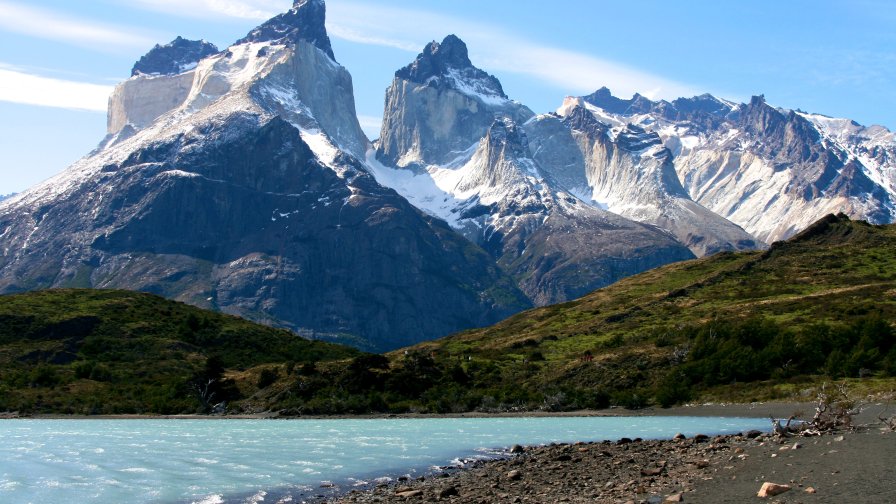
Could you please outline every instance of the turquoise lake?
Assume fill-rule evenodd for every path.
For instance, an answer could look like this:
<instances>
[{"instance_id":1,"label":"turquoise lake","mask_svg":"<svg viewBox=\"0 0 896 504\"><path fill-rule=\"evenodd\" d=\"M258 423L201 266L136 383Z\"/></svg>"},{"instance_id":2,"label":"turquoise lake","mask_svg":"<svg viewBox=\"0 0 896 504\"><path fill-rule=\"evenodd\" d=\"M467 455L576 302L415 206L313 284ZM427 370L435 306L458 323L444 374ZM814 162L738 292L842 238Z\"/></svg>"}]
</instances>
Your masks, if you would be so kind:
<instances>
[{"instance_id":1,"label":"turquoise lake","mask_svg":"<svg viewBox=\"0 0 896 504\"><path fill-rule=\"evenodd\" d=\"M735 433L750 429L769 430L769 419L682 417L543 417L535 418L343 419L333 420L0 420L0 503L237 503L302 502L320 495L408 475L413 477L473 459L497 457L514 444L534 445L565 442L615 440L623 437L651 439L670 438L678 431L687 435Z\"/></svg>"}]
</instances>

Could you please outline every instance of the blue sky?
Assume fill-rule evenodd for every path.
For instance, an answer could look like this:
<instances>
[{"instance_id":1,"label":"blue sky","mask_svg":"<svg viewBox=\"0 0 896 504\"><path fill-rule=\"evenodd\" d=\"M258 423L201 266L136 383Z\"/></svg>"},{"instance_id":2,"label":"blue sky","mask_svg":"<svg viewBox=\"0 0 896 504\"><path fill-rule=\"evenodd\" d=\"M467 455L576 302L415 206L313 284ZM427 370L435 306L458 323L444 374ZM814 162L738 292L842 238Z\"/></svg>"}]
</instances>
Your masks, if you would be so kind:
<instances>
[{"instance_id":1,"label":"blue sky","mask_svg":"<svg viewBox=\"0 0 896 504\"><path fill-rule=\"evenodd\" d=\"M566 95L583 95L607 85L616 95L627 97L636 92L659 99L708 93L741 102L762 93L770 104L896 128L896 3L889 0L791 1L599 1L460 0L442 1L328 0L328 24L336 58L353 74L357 106L363 127L374 137L382 111L384 92L396 70L410 62L427 42L454 32L468 43L473 63L500 78L508 95L540 113L556 109ZM127 78L133 63L156 43L167 43L179 35L193 39L204 38L224 48L267 18L292 6L289 0L0 0L0 194L20 191L59 172L97 145L105 133L105 100L115 83Z\"/></svg>"}]
</instances>

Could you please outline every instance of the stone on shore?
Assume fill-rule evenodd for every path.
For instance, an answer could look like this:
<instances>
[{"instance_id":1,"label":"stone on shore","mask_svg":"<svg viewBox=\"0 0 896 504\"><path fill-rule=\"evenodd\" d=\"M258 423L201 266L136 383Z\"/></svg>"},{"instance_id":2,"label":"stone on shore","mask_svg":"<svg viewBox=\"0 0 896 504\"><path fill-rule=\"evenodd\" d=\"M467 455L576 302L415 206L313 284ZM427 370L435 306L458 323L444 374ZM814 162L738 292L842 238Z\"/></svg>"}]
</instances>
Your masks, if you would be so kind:
<instances>
[{"instance_id":1,"label":"stone on shore","mask_svg":"<svg viewBox=\"0 0 896 504\"><path fill-rule=\"evenodd\" d=\"M423 490L405 490L403 491L396 492L396 496L401 497L407 499L423 495Z\"/></svg>"},{"instance_id":2,"label":"stone on shore","mask_svg":"<svg viewBox=\"0 0 896 504\"><path fill-rule=\"evenodd\" d=\"M763 498L776 496L791 490L791 486L787 485L778 484L770 482L765 482L762 486L756 496Z\"/></svg>"},{"instance_id":3,"label":"stone on shore","mask_svg":"<svg viewBox=\"0 0 896 504\"><path fill-rule=\"evenodd\" d=\"M450 486L439 490L437 496L442 499L453 496L458 496L460 491L454 486Z\"/></svg>"}]
</instances>

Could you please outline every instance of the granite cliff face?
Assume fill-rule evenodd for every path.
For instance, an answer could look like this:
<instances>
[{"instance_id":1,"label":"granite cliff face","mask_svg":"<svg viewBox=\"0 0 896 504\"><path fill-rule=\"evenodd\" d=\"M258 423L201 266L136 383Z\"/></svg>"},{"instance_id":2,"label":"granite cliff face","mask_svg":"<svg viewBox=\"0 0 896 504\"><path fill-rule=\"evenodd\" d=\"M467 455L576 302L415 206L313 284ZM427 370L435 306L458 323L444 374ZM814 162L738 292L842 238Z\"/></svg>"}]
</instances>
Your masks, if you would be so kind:
<instances>
[{"instance_id":1,"label":"granite cliff face","mask_svg":"<svg viewBox=\"0 0 896 504\"><path fill-rule=\"evenodd\" d=\"M267 23L228 50L203 58L183 81L186 91L178 104L138 123L128 120L129 136L118 136L53 179L0 204L0 293L63 286L124 288L144 291L293 329L308 336L339 341L374 350L386 350L499 320L531 305L489 255L444 224L416 209L397 193L378 184L362 164L368 144L356 120L350 76L322 46L323 2L299 0L288 14ZM152 89L146 76L138 76L131 91L135 100ZM126 117L136 117L128 102L122 101L119 109Z\"/></svg>"},{"instance_id":2,"label":"granite cliff face","mask_svg":"<svg viewBox=\"0 0 896 504\"><path fill-rule=\"evenodd\" d=\"M469 59L466 45L455 36L449 35L440 43L433 42L427 45L414 62L396 72L393 82L387 91L384 117L376 154L380 161L388 165L404 167L424 167L429 164L445 164L451 162L475 146L484 136L496 117L507 117L521 124L534 115L528 108L508 99L496 78L473 66Z\"/></svg>"}]
</instances>

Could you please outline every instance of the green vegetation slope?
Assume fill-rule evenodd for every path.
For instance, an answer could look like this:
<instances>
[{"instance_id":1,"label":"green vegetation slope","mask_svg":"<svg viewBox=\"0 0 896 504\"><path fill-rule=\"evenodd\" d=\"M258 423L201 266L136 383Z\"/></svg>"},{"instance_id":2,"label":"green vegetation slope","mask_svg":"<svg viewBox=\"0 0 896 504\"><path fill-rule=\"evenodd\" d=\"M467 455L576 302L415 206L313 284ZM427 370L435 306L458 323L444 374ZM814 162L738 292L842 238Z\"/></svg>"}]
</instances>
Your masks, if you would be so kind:
<instances>
[{"instance_id":1,"label":"green vegetation slope","mask_svg":"<svg viewBox=\"0 0 896 504\"><path fill-rule=\"evenodd\" d=\"M0 296L0 411L19 411L25 413L102 414L147 413L204 413L222 402L245 401L254 391L257 380L245 385L238 379L240 371L270 363L301 365L323 360L348 359L361 353L351 348L303 339L288 331L261 326L236 317L210 312L148 294L120 291L88 290L50 290L23 294Z\"/></svg>"},{"instance_id":2,"label":"green vegetation slope","mask_svg":"<svg viewBox=\"0 0 896 504\"><path fill-rule=\"evenodd\" d=\"M441 367L461 366L470 380L465 397L482 393L483 401L512 407L577 408L613 404L637 406L652 402L671 404L715 392L727 398L746 400L784 393L821 378L896 376L896 352L893 322L896 314L896 226L874 226L831 214L789 241L775 243L768 251L719 255L666 266L629 278L572 302L528 311L489 328L467 332L415 347L412 352L432 357ZM756 384L765 381L765 388L757 391Z\"/></svg>"},{"instance_id":3,"label":"green vegetation slope","mask_svg":"<svg viewBox=\"0 0 896 504\"><path fill-rule=\"evenodd\" d=\"M102 291L51 291L0 297L0 410L65 413L206 412L225 400L229 412L276 411L287 414L565 410L619 405L631 408L709 398L743 401L794 396L828 379L850 379L876 390L893 390L896 380L896 226L875 226L831 215L795 237L761 252L727 253L666 266L624 280L569 303L527 311L491 327L466 332L383 355L364 354L348 348L304 340L292 334L142 294Z\"/></svg>"}]
</instances>

